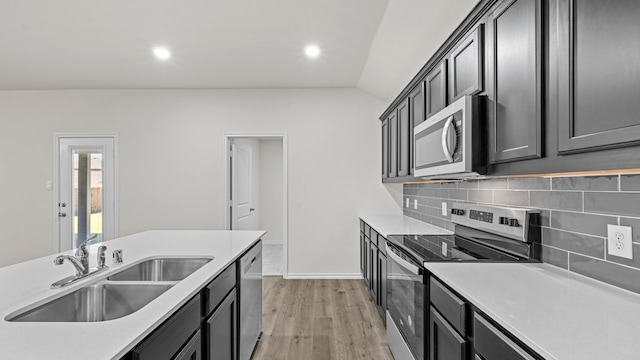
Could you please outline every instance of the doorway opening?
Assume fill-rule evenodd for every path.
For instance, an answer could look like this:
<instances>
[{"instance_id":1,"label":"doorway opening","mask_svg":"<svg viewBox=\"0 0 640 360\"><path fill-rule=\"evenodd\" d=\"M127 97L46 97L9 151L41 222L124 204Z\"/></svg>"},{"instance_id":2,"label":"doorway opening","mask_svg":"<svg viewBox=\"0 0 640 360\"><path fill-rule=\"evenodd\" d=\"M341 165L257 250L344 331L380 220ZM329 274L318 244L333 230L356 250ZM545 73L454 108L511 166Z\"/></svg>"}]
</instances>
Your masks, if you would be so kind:
<instances>
[{"instance_id":1,"label":"doorway opening","mask_svg":"<svg viewBox=\"0 0 640 360\"><path fill-rule=\"evenodd\" d=\"M75 248L87 239L91 239L90 243L101 242L115 238L117 233L116 204L116 136L112 134L87 135L83 134L54 134L54 202L53 206L54 214L54 251L58 252Z\"/></svg>"},{"instance_id":2,"label":"doorway opening","mask_svg":"<svg viewBox=\"0 0 640 360\"><path fill-rule=\"evenodd\" d=\"M225 228L229 230L266 230L267 234L263 238L263 275L281 275L286 279L288 275L287 226L287 133L235 133L224 135L225 177Z\"/></svg>"}]
</instances>

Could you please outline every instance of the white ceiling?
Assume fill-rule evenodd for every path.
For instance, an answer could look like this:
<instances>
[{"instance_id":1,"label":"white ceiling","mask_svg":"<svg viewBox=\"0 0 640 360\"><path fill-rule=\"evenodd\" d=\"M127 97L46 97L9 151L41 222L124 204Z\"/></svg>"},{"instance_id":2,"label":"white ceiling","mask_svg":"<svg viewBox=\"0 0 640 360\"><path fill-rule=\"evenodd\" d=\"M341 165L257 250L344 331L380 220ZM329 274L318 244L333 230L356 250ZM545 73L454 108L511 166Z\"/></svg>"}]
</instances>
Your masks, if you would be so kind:
<instances>
[{"instance_id":1,"label":"white ceiling","mask_svg":"<svg viewBox=\"0 0 640 360\"><path fill-rule=\"evenodd\" d=\"M0 90L47 89L198 88L359 87L383 99L392 98L411 78L478 0L141 0L127 1L65 0L61 1L41 0L5 1L0 6ZM151 55L151 47L160 45L168 46L175 56L168 63L157 62ZM318 59L310 60L303 56L303 46L315 42L323 51ZM441 31L424 33L435 26ZM420 34L418 42L409 41Z\"/></svg>"}]
</instances>

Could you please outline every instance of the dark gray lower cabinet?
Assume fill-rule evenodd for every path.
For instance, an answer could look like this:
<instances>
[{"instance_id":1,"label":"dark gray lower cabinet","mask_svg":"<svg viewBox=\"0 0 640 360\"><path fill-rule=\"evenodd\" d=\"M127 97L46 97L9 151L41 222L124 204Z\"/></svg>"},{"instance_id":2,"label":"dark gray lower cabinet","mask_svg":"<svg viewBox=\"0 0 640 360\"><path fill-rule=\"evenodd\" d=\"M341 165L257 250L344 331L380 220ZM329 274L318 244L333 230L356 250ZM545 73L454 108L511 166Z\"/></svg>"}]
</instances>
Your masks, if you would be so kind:
<instances>
[{"instance_id":1,"label":"dark gray lower cabinet","mask_svg":"<svg viewBox=\"0 0 640 360\"><path fill-rule=\"evenodd\" d=\"M383 321L386 322L387 298L387 274L386 239L380 235L372 228L360 220L361 224L360 228L365 230L360 232L360 253L361 269L363 278L368 291Z\"/></svg>"},{"instance_id":2,"label":"dark gray lower cabinet","mask_svg":"<svg viewBox=\"0 0 640 360\"><path fill-rule=\"evenodd\" d=\"M208 319L206 320L207 330L207 359L222 360L233 360L237 359L236 353L238 344L237 337L237 301L236 292L234 288L227 296Z\"/></svg>"},{"instance_id":3,"label":"dark gray lower cabinet","mask_svg":"<svg viewBox=\"0 0 640 360\"><path fill-rule=\"evenodd\" d=\"M485 360L502 360L506 359L513 360L533 360L537 358L530 354L503 333L480 315L474 312L474 353L476 359Z\"/></svg>"},{"instance_id":4,"label":"dark gray lower cabinet","mask_svg":"<svg viewBox=\"0 0 640 360\"><path fill-rule=\"evenodd\" d=\"M174 360L202 360L202 349L201 332L199 329L192 337L179 354L175 358Z\"/></svg>"},{"instance_id":5,"label":"dark gray lower cabinet","mask_svg":"<svg viewBox=\"0 0 640 360\"><path fill-rule=\"evenodd\" d=\"M430 307L429 336L430 360L466 360L466 341L438 312L435 308Z\"/></svg>"},{"instance_id":6,"label":"dark gray lower cabinet","mask_svg":"<svg viewBox=\"0 0 640 360\"><path fill-rule=\"evenodd\" d=\"M200 295L197 295L173 315L132 351L131 356L132 360L168 360L173 359L178 352L186 345L193 334L200 328L201 310L201 306Z\"/></svg>"},{"instance_id":7,"label":"dark gray lower cabinet","mask_svg":"<svg viewBox=\"0 0 640 360\"><path fill-rule=\"evenodd\" d=\"M487 108L489 123L489 159L491 164L542 157L542 17L540 0L503 0L489 13L487 23Z\"/></svg>"}]
</instances>

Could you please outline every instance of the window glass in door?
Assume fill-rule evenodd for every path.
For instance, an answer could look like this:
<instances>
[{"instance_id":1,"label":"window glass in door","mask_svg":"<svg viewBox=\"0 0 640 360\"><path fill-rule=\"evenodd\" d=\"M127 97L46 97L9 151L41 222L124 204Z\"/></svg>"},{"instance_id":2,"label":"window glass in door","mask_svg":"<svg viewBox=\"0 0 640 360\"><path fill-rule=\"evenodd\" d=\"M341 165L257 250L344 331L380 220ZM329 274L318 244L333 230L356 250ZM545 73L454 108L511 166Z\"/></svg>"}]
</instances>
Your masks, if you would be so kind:
<instances>
[{"instance_id":1,"label":"window glass in door","mask_svg":"<svg viewBox=\"0 0 640 360\"><path fill-rule=\"evenodd\" d=\"M58 139L58 161L57 198L54 206L57 206L57 250L62 251L77 247L82 242L91 237L95 237L90 243L100 242L114 238L116 233L115 218L115 151L114 138L91 137L87 138L62 137Z\"/></svg>"}]
</instances>

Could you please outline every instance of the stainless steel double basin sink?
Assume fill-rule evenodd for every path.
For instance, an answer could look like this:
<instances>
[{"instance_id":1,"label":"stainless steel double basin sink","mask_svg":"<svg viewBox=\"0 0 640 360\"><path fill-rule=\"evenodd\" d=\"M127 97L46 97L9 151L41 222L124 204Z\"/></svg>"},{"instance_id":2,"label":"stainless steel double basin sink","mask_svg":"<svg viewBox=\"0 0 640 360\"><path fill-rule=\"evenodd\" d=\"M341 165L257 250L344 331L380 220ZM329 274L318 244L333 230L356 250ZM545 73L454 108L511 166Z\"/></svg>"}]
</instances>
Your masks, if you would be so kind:
<instances>
[{"instance_id":1,"label":"stainless steel double basin sink","mask_svg":"<svg viewBox=\"0 0 640 360\"><path fill-rule=\"evenodd\" d=\"M81 288L37 306L29 306L7 317L6 321L19 322L97 322L111 320L126 316L137 311L168 290L178 282L182 280L212 260L212 258L176 258L163 257L150 259L130 265L107 277L88 284Z\"/></svg>"}]
</instances>

